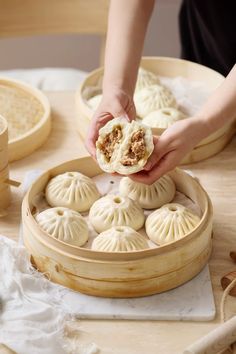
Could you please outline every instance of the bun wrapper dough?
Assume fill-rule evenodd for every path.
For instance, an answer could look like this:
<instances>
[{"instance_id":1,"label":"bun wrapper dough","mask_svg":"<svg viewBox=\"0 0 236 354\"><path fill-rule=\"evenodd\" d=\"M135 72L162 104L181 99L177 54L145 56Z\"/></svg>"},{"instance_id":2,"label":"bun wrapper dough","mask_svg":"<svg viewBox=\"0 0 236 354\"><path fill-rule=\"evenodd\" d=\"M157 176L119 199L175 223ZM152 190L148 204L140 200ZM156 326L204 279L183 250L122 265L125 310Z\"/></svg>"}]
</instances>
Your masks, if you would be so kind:
<instances>
[{"instance_id":1,"label":"bun wrapper dough","mask_svg":"<svg viewBox=\"0 0 236 354\"><path fill-rule=\"evenodd\" d=\"M152 112L150 113L145 117L144 117L142 122L148 126L152 127L153 128L161 128L166 129L179 120L186 118L186 116L180 111L174 108L167 107Z\"/></svg>"},{"instance_id":2,"label":"bun wrapper dough","mask_svg":"<svg viewBox=\"0 0 236 354\"><path fill-rule=\"evenodd\" d=\"M149 238L155 243L159 245L175 241L187 235L199 224L200 220L199 216L195 214L189 209L179 204L175 203L171 203L165 205L148 216L146 220L146 232Z\"/></svg>"},{"instance_id":3,"label":"bun wrapper dough","mask_svg":"<svg viewBox=\"0 0 236 354\"><path fill-rule=\"evenodd\" d=\"M137 92L141 90L146 87L160 83L158 76L156 75L152 72L140 67L138 71L137 79L136 83L135 92Z\"/></svg>"},{"instance_id":4,"label":"bun wrapper dough","mask_svg":"<svg viewBox=\"0 0 236 354\"><path fill-rule=\"evenodd\" d=\"M59 240L64 242L78 247L82 246L87 242L89 233L87 224L83 217L77 212L73 210L66 208L60 207L56 207L45 210L37 215L36 219L41 229L47 233L51 236Z\"/></svg>"},{"instance_id":5,"label":"bun wrapper dough","mask_svg":"<svg viewBox=\"0 0 236 354\"><path fill-rule=\"evenodd\" d=\"M163 86L159 85L153 85L146 87L139 91L135 93L134 97L134 101L136 109L137 116L140 118L144 118L146 116L151 112L155 111L162 108L171 107L177 107L177 103L175 98L171 92L170 90Z\"/></svg>"},{"instance_id":6,"label":"bun wrapper dough","mask_svg":"<svg viewBox=\"0 0 236 354\"><path fill-rule=\"evenodd\" d=\"M92 205L100 196L100 194L95 184L92 179L78 172L66 172L55 177L51 179L46 187L46 191L45 195L48 202L50 206L57 207L55 206L66 207L72 209L79 212L83 212L88 210Z\"/></svg>"},{"instance_id":7,"label":"bun wrapper dough","mask_svg":"<svg viewBox=\"0 0 236 354\"><path fill-rule=\"evenodd\" d=\"M122 197L118 195L109 194L101 198L94 203L90 210L89 219L95 230L99 233L104 231L114 226L129 226L135 230L139 230L144 224L145 219L143 210L139 204L131 199L127 197Z\"/></svg>"},{"instance_id":8,"label":"bun wrapper dough","mask_svg":"<svg viewBox=\"0 0 236 354\"><path fill-rule=\"evenodd\" d=\"M174 199L176 189L175 184L171 178L167 174L156 181L151 185L147 185L142 183L136 182L132 180L128 177L123 177L120 182L119 191L122 196L127 196L134 200L138 202L142 208L147 209L152 209L159 208L165 204L170 202Z\"/></svg>"},{"instance_id":9,"label":"bun wrapper dough","mask_svg":"<svg viewBox=\"0 0 236 354\"><path fill-rule=\"evenodd\" d=\"M117 226L109 229L103 232L98 236L94 240L92 244L92 249L97 251L112 252L127 252L141 250L149 248L148 243L144 236L143 236L131 228L126 226Z\"/></svg>"}]
</instances>

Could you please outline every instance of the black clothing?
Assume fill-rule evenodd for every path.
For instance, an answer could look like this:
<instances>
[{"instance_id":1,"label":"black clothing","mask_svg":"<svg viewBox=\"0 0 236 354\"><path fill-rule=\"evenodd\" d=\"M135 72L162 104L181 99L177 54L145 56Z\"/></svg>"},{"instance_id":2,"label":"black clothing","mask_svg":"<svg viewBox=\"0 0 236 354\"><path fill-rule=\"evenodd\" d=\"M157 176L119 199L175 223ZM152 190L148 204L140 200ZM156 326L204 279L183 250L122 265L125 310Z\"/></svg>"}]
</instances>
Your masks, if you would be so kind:
<instances>
[{"instance_id":1,"label":"black clothing","mask_svg":"<svg viewBox=\"0 0 236 354\"><path fill-rule=\"evenodd\" d=\"M183 0L179 15L179 19L181 46L181 58L199 63L209 67L217 71L226 76L232 68L236 62L236 0Z\"/></svg>"}]
</instances>

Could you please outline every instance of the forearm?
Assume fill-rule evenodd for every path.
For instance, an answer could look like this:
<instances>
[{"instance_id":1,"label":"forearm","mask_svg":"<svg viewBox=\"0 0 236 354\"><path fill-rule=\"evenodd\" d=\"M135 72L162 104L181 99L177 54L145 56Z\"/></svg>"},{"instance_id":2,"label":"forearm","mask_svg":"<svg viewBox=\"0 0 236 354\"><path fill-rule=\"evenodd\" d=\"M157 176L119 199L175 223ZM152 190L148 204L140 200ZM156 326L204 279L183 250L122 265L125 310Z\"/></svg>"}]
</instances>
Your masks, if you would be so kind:
<instances>
[{"instance_id":1,"label":"forearm","mask_svg":"<svg viewBox=\"0 0 236 354\"><path fill-rule=\"evenodd\" d=\"M116 87L125 91L132 96L134 90L136 79L138 69L142 52L145 35L154 4L155 0L111 0L109 15L107 39L105 58L105 65L103 85L103 92L110 91L111 87Z\"/></svg>"},{"instance_id":2,"label":"forearm","mask_svg":"<svg viewBox=\"0 0 236 354\"><path fill-rule=\"evenodd\" d=\"M202 108L197 114L196 118L202 121L204 127L203 136L204 137L208 135L221 128L225 124L233 120L236 116L236 65L235 65L221 86L215 91Z\"/></svg>"}]
</instances>

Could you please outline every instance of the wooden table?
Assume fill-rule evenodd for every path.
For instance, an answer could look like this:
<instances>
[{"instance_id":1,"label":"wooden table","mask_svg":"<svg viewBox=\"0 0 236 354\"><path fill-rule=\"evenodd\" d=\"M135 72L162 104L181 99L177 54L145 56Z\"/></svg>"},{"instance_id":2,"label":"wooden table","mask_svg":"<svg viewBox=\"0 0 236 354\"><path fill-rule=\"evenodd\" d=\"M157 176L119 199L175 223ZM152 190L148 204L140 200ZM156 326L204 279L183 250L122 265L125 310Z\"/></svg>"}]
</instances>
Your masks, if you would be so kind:
<instances>
[{"instance_id":1,"label":"wooden table","mask_svg":"<svg viewBox=\"0 0 236 354\"><path fill-rule=\"evenodd\" d=\"M214 236L213 251L210 262L210 268L217 311L217 316L215 320L210 322L136 321L112 320L82 320L77 322L81 332L79 337L80 343L86 343L95 342L101 350L101 354L180 354L187 346L213 329L219 324L219 305L222 294L220 283L221 276L236 268L229 257L229 253L232 249L236 250L236 136L225 150L216 156L203 162L188 166L200 180L212 199L214 210ZM88 155L76 131L75 124L75 117L76 113L73 92L61 92L59 93L47 93L53 109L53 129L49 140L42 147L29 157L11 164L11 178L22 181L26 171L34 169L47 169L64 161ZM0 233L12 239L17 240L19 231L22 197L22 188L13 190L12 201L8 216L0 219ZM229 304L230 313L236 312L236 300L231 298Z\"/></svg>"}]
</instances>

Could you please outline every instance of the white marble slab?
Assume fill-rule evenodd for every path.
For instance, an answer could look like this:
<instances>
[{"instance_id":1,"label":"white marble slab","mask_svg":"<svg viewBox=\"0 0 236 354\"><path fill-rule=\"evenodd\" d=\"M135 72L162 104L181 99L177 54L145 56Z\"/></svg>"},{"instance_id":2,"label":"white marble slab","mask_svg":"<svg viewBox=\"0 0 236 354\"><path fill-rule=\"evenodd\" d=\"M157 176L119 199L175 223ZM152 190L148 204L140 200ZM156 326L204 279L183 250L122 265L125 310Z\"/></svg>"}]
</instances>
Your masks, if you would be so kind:
<instances>
[{"instance_id":1,"label":"white marble slab","mask_svg":"<svg viewBox=\"0 0 236 354\"><path fill-rule=\"evenodd\" d=\"M102 298L84 295L64 288L59 289L60 299L67 304L68 308L77 318L84 319L119 319L142 320L168 320L209 321L215 318L215 307L211 284L210 276L208 266L206 266L194 279L179 287L161 294L139 298L131 299L120 299Z\"/></svg>"},{"instance_id":2,"label":"white marble slab","mask_svg":"<svg viewBox=\"0 0 236 354\"><path fill-rule=\"evenodd\" d=\"M146 297L130 299L122 299L100 298L81 294L57 285L51 287L52 296L56 296L67 306L69 311L77 318L84 319L118 319L141 320L164 320L209 321L215 318L215 307L208 264L195 278L183 285L177 288L164 293ZM31 171L26 176L24 184L25 191L31 182L38 176L39 171Z\"/></svg>"}]
</instances>

